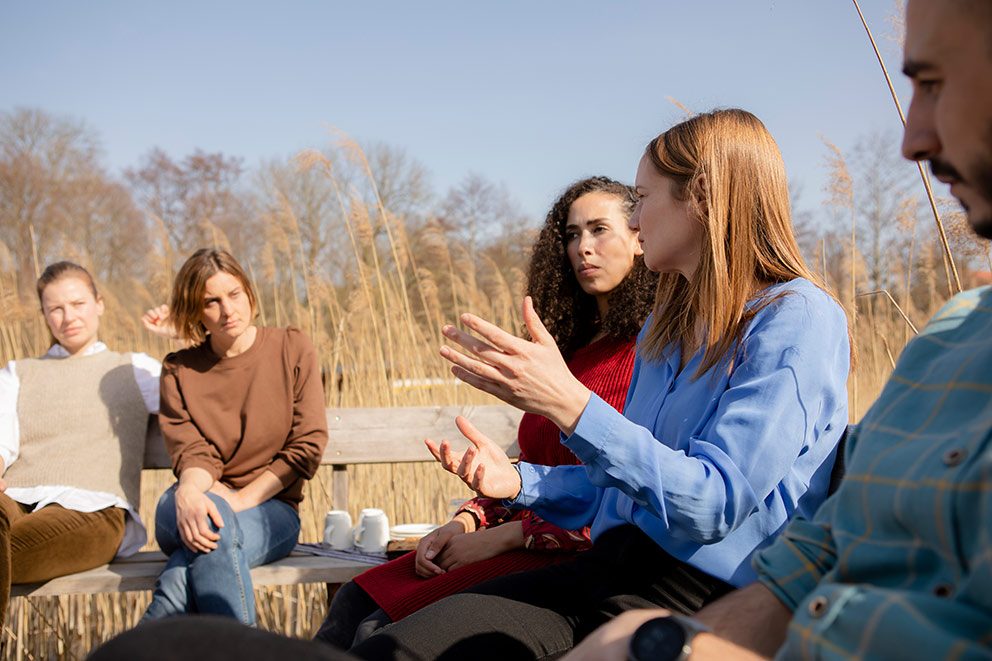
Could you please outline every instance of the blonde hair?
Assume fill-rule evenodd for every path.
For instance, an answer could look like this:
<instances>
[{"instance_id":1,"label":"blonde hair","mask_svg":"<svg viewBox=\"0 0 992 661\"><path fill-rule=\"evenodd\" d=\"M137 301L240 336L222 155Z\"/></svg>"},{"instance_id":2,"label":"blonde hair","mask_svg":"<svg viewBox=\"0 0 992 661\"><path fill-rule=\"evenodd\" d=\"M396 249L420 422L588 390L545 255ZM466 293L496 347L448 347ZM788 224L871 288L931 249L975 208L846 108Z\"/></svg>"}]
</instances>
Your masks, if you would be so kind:
<instances>
[{"instance_id":1,"label":"blonde hair","mask_svg":"<svg viewBox=\"0 0 992 661\"><path fill-rule=\"evenodd\" d=\"M226 272L239 280L249 300L253 317L257 315L258 310L256 293L249 279L236 259L226 251L213 249L198 249L183 265L175 278L170 304L170 312L175 329L179 337L196 344L202 343L206 338L206 330L202 322L206 284L209 278L220 272Z\"/></svg>"},{"instance_id":2,"label":"blonde hair","mask_svg":"<svg viewBox=\"0 0 992 661\"><path fill-rule=\"evenodd\" d=\"M705 346L705 354L695 375L697 379L735 350L749 321L775 298L757 294L767 285L805 277L829 294L825 286L805 263L793 233L785 167L777 144L759 119L745 110L728 109L697 115L667 130L649 143L645 152L658 173L672 181L674 197L689 203L689 214L702 224L702 243L699 263L691 282L678 272L660 275L653 320L639 348L647 359L661 359L679 342L685 356ZM753 306L746 305L758 296ZM697 329L705 334L698 338Z\"/></svg>"}]
</instances>

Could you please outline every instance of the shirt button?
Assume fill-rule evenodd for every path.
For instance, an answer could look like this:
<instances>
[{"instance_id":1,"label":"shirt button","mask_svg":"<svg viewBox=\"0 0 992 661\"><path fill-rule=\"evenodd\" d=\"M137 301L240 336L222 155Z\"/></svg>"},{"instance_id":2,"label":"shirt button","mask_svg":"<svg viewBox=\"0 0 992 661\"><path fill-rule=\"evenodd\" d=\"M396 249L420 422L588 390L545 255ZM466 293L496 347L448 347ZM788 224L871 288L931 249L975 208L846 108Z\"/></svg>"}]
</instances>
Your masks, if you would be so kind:
<instances>
[{"instance_id":1,"label":"shirt button","mask_svg":"<svg viewBox=\"0 0 992 661\"><path fill-rule=\"evenodd\" d=\"M937 584L933 589L933 594L940 598L947 598L951 596L953 592L953 586L945 583Z\"/></svg>"},{"instance_id":2,"label":"shirt button","mask_svg":"<svg viewBox=\"0 0 992 661\"><path fill-rule=\"evenodd\" d=\"M967 450L960 448L955 448L944 453L942 459L946 466L950 467L954 467L959 465L963 462L967 455Z\"/></svg>"},{"instance_id":3,"label":"shirt button","mask_svg":"<svg viewBox=\"0 0 992 661\"><path fill-rule=\"evenodd\" d=\"M818 618L822 616L826 612L829 602L827 598L822 596L817 596L808 606L808 613L811 617Z\"/></svg>"}]
</instances>

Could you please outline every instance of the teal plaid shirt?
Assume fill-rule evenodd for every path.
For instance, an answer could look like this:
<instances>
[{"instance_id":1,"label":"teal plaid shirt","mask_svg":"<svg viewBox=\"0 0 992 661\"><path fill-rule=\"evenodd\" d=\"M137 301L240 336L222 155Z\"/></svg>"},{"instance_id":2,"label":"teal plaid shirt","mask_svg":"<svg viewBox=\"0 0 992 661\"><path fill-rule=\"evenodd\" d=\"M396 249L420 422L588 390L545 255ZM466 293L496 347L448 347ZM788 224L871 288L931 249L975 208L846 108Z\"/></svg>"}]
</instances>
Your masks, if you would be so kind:
<instances>
[{"instance_id":1,"label":"teal plaid shirt","mask_svg":"<svg viewBox=\"0 0 992 661\"><path fill-rule=\"evenodd\" d=\"M903 352L887 385L846 443L847 472L840 488L818 511L812 521L794 519L775 543L755 556L754 565L761 581L795 612L779 658L845 659L856 658L985 659L992 657L992 368L992 287L967 291L950 300Z\"/></svg>"}]
</instances>

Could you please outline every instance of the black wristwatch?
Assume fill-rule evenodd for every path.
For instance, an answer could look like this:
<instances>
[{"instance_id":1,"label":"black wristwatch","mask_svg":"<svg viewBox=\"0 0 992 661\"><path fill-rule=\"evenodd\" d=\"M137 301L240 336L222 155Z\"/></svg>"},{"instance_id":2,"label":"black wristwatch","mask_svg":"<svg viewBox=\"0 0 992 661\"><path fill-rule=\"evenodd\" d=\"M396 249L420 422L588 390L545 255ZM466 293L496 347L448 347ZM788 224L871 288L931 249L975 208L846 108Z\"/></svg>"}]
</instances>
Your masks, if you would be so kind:
<instances>
[{"instance_id":1,"label":"black wristwatch","mask_svg":"<svg viewBox=\"0 0 992 661\"><path fill-rule=\"evenodd\" d=\"M691 642L698 633L711 631L703 624L690 618L672 614L668 616L655 618L644 623L635 632L630 641L628 652L628 661L682 661L689 658L692 650Z\"/></svg>"}]
</instances>

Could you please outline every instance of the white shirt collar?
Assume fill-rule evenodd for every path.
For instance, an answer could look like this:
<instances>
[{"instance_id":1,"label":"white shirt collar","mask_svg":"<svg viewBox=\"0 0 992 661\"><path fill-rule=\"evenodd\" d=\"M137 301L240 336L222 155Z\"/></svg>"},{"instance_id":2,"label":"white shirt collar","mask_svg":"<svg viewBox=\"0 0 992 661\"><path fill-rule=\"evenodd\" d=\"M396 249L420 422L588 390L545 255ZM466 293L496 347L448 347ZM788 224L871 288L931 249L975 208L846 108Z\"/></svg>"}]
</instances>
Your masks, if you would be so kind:
<instances>
[{"instance_id":1,"label":"white shirt collar","mask_svg":"<svg viewBox=\"0 0 992 661\"><path fill-rule=\"evenodd\" d=\"M55 358L65 358L70 356L69 352L60 344L54 344L45 354L46 357ZM98 353L107 350L107 346L102 341L97 341L86 349L82 355L86 356Z\"/></svg>"}]
</instances>

